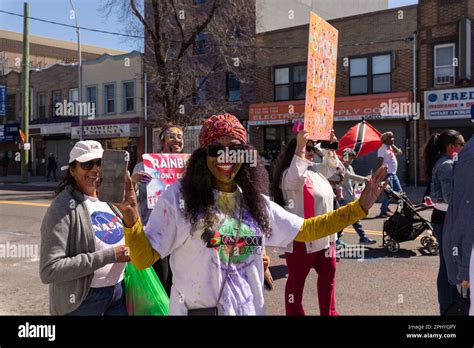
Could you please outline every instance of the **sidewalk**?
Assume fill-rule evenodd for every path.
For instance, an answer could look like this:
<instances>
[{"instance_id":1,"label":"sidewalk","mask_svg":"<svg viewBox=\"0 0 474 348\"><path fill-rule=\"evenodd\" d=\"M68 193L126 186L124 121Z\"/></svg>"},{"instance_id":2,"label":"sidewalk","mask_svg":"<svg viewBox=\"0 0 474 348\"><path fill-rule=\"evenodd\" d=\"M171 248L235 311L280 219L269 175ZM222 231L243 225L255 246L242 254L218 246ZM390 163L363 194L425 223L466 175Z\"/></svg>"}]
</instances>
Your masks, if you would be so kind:
<instances>
[{"instance_id":1,"label":"sidewalk","mask_svg":"<svg viewBox=\"0 0 474 348\"><path fill-rule=\"evenodd\" d=\"M29 183L25 184L21 183L21 176L13 176L8 176L0 177L0 190L36 191L52 191L59 183L62 180L60 179L56 182L52 180L48 182L44 176L33 176L29 177ZM408 186L404 187L409 199L414 203L419 203L422 201L426 186L420 186L416 187L412 186Z\"/></svg>"},{"instance_id":2,"label":"sidewalk","mask_svg":"<svg viewBox=\"0 0 474 348\"><path fill-rule=\"evenodd\" d=\"M49 183L44 176L30 176L28 184L22 183L21 176L10 175L0 177L0 190L7 190L30 191L53 191L55 187L57 187L60 181L60 178L58 181L50 180Z\"/></svg>"}]
</instances>

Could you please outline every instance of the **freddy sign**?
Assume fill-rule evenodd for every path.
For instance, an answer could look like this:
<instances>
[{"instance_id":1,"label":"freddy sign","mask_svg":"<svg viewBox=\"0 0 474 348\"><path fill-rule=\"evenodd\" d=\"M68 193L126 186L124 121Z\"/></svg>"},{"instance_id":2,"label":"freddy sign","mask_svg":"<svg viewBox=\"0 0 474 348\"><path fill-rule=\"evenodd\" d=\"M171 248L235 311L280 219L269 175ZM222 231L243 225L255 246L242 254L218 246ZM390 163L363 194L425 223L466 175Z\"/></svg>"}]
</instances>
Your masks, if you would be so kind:
<instances>
[{"instance_id":1,"label":"freddy sign","mask_svg":"<svg viewBox=\"0 0 474 348\"><path fill-rule=\"evenodd\" d=\"M305 130L307 130L311 139L316 140L329 140L331 131L333 126L333 116L335 97L336 69L337 65L337 53L338 31L325 21L311 11L310 18L310 23L307 70L307 82L305 104Z\"/></svg>"}]
</instances>

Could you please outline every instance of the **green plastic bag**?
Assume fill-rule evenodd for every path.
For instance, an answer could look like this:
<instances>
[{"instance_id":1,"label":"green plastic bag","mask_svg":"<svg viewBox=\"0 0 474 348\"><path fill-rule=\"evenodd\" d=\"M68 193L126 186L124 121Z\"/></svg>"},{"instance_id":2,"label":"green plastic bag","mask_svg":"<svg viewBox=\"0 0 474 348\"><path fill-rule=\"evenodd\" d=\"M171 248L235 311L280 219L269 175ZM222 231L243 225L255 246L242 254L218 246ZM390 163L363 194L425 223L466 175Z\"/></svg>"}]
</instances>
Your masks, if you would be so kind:
<instances>
[{"instance_id":1,"label":"green plastic bag","mask_svg":"<svg viewBox=\"0 0 474 348\"><path fill-rule=\"evenodd\" d=\"M169 314L169 299L158 277L152 267L142 270L136 269L130 262L126 265L124 279L127 310L129 315L142 316L164 316Z\"/></svg>"}]
</instances>

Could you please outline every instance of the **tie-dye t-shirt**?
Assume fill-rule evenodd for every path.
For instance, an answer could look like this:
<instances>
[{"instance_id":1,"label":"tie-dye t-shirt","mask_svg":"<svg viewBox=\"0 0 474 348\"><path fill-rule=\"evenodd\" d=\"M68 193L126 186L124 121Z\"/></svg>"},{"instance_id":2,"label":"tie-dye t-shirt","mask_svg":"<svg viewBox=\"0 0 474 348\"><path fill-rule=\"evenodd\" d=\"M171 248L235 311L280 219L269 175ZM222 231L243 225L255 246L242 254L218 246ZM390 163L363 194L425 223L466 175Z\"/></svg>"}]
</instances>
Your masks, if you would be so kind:
<instances>
[{"instance_id":1,"label":"tie-dye t-shirt","mask_svg":"<svg viewBox=\"0 0 474 348\"><path fill-rule=\"evenodd\" d=\"M170 315L186 315L188 309L215 307L221 284L225 277L230 252L235 240L236 230L239 224L240 200L238 190L234 193L226 193L215 191L216 203L216 225L205 233L202 228L193 229L189 221L184 216L184 204L180 192L180 183L178 182L167 189L160 197L145 228L145 232L153 248L163 257L170 255L170 264L173 274L173 282L170 301ZM303 223L303 219L288 212L265 196L271 228L271 236L267 238L247 210L243 210L240 232L233 254L230 271L218 307L220 315L264 315L263 276L263 265L262 256L264 246L287 247L297 235Z\"/></svg>"}]
</instances>

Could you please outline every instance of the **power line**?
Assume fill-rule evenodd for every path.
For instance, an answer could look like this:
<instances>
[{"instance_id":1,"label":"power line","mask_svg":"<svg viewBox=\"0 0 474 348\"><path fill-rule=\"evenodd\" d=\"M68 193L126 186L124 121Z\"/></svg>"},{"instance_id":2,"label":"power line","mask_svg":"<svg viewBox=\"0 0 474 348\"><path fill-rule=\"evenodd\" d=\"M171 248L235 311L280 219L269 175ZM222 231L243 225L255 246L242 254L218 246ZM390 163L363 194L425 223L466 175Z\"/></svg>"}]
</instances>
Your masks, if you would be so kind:
<instances>
[{"instance_id":1,"label":"power line","mask_svg":"<svg viewBox=\"0 0 474 348\"><path fill-rule=\"evenodd\" d=\"M240 48L270 49L307 49L307 46L258 46L246 45L224 44L217 44L205 42L207 46L221 47ZM340 47L349 47L366 46L370 45L390 43L399 42L408 42L412 37L408 37L406 38L396 39L380 41L370 41L365 43L343 44L337 45ZM144 36L140 36L120 33L107 31L97 29L82 27L78 28L82 30L95 32L107 34L112 35L128 37L140 39L144 39ZM30 19L51 24L58 25L75 29L77 28L73 25L66 24L33 17L29 17ZM15 16L22 17L24 15L10 12L2 10L0 10L0 13L3 13ZM182 41L176 40L171 40L177 43Z\"/></svg>"},{"instance_id":2,"label":"power line","mask_svg":"<svg viewBox=\"0 0 474 348\"><path fill-rule=\"evenodd\" d=\"M120 33L107 31L97 29L82 27L78 28L82 30L89 31L103 33L111 35L121 36L135 38L140 39L144 39L144 36L140 36L127 34ZM32 17L28 17L29 19L47 23L71 28L76 29L76 26L68 24L52 21L47 20L39 18ZM23 15L2 10L0 10L1 13L3 13L11 15L20 17L24 17Z\"/></svg>"}]
</instances>

